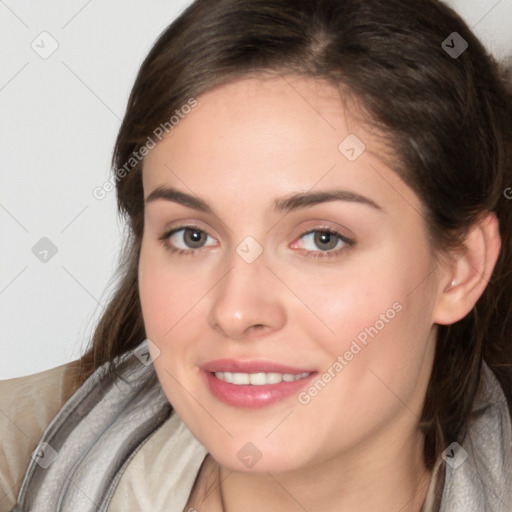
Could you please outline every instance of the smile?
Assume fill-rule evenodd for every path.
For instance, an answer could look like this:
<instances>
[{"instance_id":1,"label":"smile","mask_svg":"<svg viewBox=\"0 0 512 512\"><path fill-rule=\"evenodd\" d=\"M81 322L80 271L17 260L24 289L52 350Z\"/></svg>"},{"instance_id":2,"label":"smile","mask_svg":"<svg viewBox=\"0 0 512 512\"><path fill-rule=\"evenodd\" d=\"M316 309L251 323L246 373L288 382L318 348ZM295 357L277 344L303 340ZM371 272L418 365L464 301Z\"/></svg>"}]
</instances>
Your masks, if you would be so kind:
<instances>
[{"instance_id":1,"label":"smile","mask_svg":"<svg viewBox=\"0 0 512 512\"><path fill-rule=\"evenodd\" d=\"M212 397L227 405L237 408L253 409L266 407L296 395L310 383L318 371L311 369L289 366L273 361L255 361L224 359L209 362L200 366L202 376L208 390Z\"/></svg>"},{"instance_id":2,"label":"smile","mask_svg":"<svg viewBox=\"0 0 512 512\"><path fill-rule=\"evenodd\" d=\"M235 372L237 373L227 372L215 372L214 374L216 378L228 383L236 385L248 385L259 386L273 384L278 384L282 382L291 382L299 380L309 376L312 372L306 372L298 374L284 373L285 374L273 372L267 373L262 372L254 373L243 373Z\"/></svg>"}]
</instances>

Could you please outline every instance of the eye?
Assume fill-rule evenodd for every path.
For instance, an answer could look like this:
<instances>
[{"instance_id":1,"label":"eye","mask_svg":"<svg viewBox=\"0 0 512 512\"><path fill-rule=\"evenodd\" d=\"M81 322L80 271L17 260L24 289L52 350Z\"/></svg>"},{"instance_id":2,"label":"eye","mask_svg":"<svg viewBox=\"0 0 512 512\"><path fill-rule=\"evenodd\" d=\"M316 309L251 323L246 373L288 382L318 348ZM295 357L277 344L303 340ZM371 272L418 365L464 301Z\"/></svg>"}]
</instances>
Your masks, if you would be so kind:
<instances>
[{"instance_id":1,"label":"eye","mask_svg":"<svg viewBox=\"0 0 512 512\"><path fill-rule=\"evenodd\" d=\"M180 254L190 254L198 251L195 250L204 248L208 239L215 240L203 230L195 226L184 226L175 228L165 233L159 238L163 243L165 248L172 252L176 252Z\"/></svg>"},{"instance_id":2,"label":"eye","mask_svg":"<svg viewBox=\"0 0 512 512\"><path fill-rule=\"evenodd\" d=\"M306 256L311 257L330 257L337 256L343 251L353 246L356 243L332 228L316 228L318 229L309 230L302 234L298 239L304 241L301 248L306 250Z\"/></svg>"},{"instance_id":3,"label":"eye","mask_svg":"<svg viewBox=\"0 0 512 512\"><path fill-rule=\"evenodd\" d=\"M330 257L337 256L342 252L355 245L355 241L348 238L332 228L317 228L303 233L298 240L304 240L303 246L298 248L304 249L307 257ZM208 247L207 243L209 239L214 242L214 238L205 231L196 226L182 226L168 231L159 237L166 249L174 253L185 255L195 255L199 253L201 249ZM296 241L292 247L296 247L297 243Z\"/></svg>"}]
</instances>

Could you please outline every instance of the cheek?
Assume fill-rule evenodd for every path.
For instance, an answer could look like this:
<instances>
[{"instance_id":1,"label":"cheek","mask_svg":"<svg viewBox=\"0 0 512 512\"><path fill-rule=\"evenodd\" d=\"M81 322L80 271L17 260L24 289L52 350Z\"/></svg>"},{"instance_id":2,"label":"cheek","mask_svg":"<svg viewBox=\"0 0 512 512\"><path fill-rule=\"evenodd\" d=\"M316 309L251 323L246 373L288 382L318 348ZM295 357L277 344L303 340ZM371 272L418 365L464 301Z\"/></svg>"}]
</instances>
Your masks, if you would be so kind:
<instances>
[{"instance_id":1,"label":"cheek","mask_svg":"<svg viewBox=\"0 0 512 512\"><path fill-rule=\"evenodd\" d=\"M160 248L153 247L143 241L141 251L139 266L138 282L141 305L146 332L149 339L153 339L159 344L170 337L180 321L200 299L204 292L198 285L194 278L186 273L177 271L164 251Z\"/></svg>"},{"instance_id":2,"label":"cheek","mask_svg":"<svg viewBox=\"0 0 512 512\"><path fill-rule=\"evenodd\" d=\"M434 303L433 278L430 274L435 266L426 248L422 252L421 245L416 245L414 252L404 241L400 255L394 249L385 249L366 258L358 259L357 264L336 276L329 282L322 282L320 287L312 286L309 279L304 279L299 286L308 291L308 303L331 333L315 319L307 323L302 320L302 326L327 356L324 371L329 371L337 377L326 375L328 382L324 393L325 400L319 399L316 403L325 405L332 400L353 409L353 413L362 414L364 408L370 415L372 408L379 411L388 398L394 399L390 388L399 396L410 397L418 383L418 378L431 355L428 351L432 327L432 312Z\"/></svg>"},{"instance_id":3,"label":"cheek","mask_svg":"<svg viewBox=\"0 0 512 512\"><path fill-rule=\"evenodd\" d=\"M169 400L174 406L183 400L181 389L177 382L185 382L187 369L186 360L186 332L190 309L200 299L200 291L194 286L187 286L187 277L175 269L166 259L166 255L160 248L154 247L143 240L140 256L138 278L139 293L144 324L147 338L157 347L151 353L155 370L162 385L163 390Z\"/></svg>"},{"instance_id":4,"label":"cheek","mask_svg":"<svg viewBox=\"0 0 512 512\"><path fill-rule=\"evenodd\" d=\"M354 256L340 262L339 266L300 272L296 269L279 269L284 282L293 283L293 290L303 303L297 301L289 303L296 315L291 319L306 329L308 338L322 345L329 354L333 355L342 353L349 348L352 341L356 338L363 344L374 338L388 338L388 345L400 345L408 334L421 328L417 321L423 321L422 327L428 328L431 291L427 290L428 274L433 266L427 251L414 250L403 242L399 253L396 248L399 244L395 242L376 250Z\"/></svg>"},{"instance_id":5,"label":"cheek","mask_svg":"<svg viewBox=\"0 0 512 512\"><path fill-rule=\"evenodd\" d=\"M411 398L423 383L418 381L425 358L426 340L429 330L429 284L426 278L432 266L426 251L421 252L416 243L393 244L328 269L310 264L297 268L274 261L272 268L294 293L284 293L281 281L275 280L276 288L268 297L279 302L287 314L284 329L291 333L297 333L305 351L321 363L321 375L331 367L333 375L328 383L313 390L308 389L293 402L296 412L276 433L274 440L261 439L261 443L279 456L282 442L302 443L308 435L314 448L321 454L321 449L315 445L317 439L331 439L340 445L349 446L381 427L395 415L405 410L403 402L418 413L421 407L411 404ZM197 429L196 437L208 440L211 446L225 446L224 436L183 389L181 383L195 396L208 400L193 367L195 355L208 353L207 340L216 334L208 332L207 316L212 303L202 299L218 280L218 273L205 267L198 271L197 264L176 266L160 250L143 244L139 269L139 289L147 336L159 346L162 355L153 362L166 396L189 426ZM255 438L276 426L274 417L265 428L252 420L237 416L229 428L244 438L249 435ZM333 446L328 445L323 455L329 457ZM291 343L289 350L297 349Z\"/></svg>"}]
</instances>

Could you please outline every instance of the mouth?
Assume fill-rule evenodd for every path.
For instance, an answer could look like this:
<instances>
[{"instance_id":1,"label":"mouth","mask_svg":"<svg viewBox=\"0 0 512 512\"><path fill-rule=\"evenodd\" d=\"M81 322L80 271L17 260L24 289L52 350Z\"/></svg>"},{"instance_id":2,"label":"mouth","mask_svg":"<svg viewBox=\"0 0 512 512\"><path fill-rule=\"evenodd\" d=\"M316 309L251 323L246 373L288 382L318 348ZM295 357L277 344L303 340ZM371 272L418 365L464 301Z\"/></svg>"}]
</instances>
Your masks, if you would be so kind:
<instances>
[{"instance_id":1,"label":"mouth","mask_svg":"<svg viewBox=\"0 0 512 512\"><path fill-rule=\"evenodd\" d=\"M202 372L209 390L213 396L225 404L239 408L247 408L251 409L264 407L286 399L297 393L308 384L318 372L313 370L289 367L274 362L252 361L218 360L206 364L201 367Z\"/></svg>"},{"instance_id":2,"label":"mouth","mask_svg":"<svg viewBox=\"0 0 512 512\"><path fill-rule=\"evenodd\" d=\"M267 373L262 372L254 373L249 373L229 372L214 372L215 377L225 382L236 385L250 385L257 386L273 384L278 384L282 382L293 382L309 376L312 372L306 372L298 374L284 373L285 374L273 372Z\"/></svg>"}]
</instances>

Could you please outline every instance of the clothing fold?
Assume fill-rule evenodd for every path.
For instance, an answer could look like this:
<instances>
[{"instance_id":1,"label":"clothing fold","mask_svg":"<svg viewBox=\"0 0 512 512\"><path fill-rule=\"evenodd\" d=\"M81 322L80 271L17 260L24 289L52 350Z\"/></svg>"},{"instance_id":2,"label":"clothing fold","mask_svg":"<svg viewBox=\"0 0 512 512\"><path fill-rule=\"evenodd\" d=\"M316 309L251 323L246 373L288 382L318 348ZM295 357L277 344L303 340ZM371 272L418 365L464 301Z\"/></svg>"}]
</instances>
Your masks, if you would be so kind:
<instances>
[{"instance_id":1,"label":"clothing fold","mask_svg":"<svg viewBox=\"0 0 512 512\"><path fill-rule=\"evenodd\" d=\"M207 451L184 424L168 402L149 357L145 363L139 354L150 354L145 340L133 351L116 358L114 364L115 372L108 372L107 363L96 370L67 401L43 433L25 474L14 512L102 512L137 508L146 511L182 512ZM485 361L478 392L462 438L448 447L438 460L422 512L512 512L512 430L510 413L501 385Z\"/></svg>"},{"instance_id":2,"label":"clothing fold","mask_svg":"<svg viewBox=\"0 0 512 512\"><path fill-rule=\"evenodd\" d=\"M144 441L171 415L172 409L160 385L152 364L145 364L131 351L115 360L116 376L109 373L105 364L92 374L65 404L47 428L33 454L23 482L14 512L48 512L65 511L102 512L106 510L124 469Z\"/></svg>"}]
</instances>

